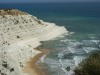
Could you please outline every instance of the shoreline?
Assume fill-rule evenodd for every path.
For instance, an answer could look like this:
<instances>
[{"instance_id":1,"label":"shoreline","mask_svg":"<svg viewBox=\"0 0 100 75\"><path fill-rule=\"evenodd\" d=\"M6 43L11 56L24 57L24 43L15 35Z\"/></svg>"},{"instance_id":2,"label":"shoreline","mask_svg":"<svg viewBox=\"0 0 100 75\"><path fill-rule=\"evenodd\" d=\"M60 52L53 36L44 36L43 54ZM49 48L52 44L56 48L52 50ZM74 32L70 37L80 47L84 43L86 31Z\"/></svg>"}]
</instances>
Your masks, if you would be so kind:
<instances>
[{"instance_id":1,"label":"shoreline","mask_svg":"<svg viewBox=\"0 0 100 75\"><path fill-rule=\"evenodd\" d=\"M38 48L34 49L37 51L41 51L42 52L36 55L32 58L31 57L30 61L28 61L24 67L23 66L22 71L27 75L46 75L46 71L45 73L41 68L38 67L37 63L41 58L43 55L46 55L50 52L48 51L44 51L48 49L43 49Z\"/></svg>"},{"instance_id":2,"label":"shoreline","mask_svg":"<svg viewBox=\"0 0 100 75\"><path fill-rule=\"evenodd\" d=\"M42 41L47 41L55 38L60 36L64 34L69 34L69 31L63 26L59 26L54 23L44 22L46 21L41 20L34 16L30 14L21 14L26 12L24 12L19 10L11 9L12 10L7 9L3 9L2 8L1 13L4 13L4 16L1 15L0 18L0 27L1 25L0 32L1 36L0 37L0 55L0 69L1 73L0 74L13 75L33 75L34 72L34 75L38 75L40 71L40 75L43 74L44 74L41 70L37 67L38 63L38 60L41 59L42 55L46 53L47 52L41 51L36 51L35 49L40 46ZM44 64L43 68L45 66ZM36 64L37 61L37 66ZM46 71L45 69L44 72ZM4 67L3 65L4 63ZM6 67L5 65L6 63ZM36 71L38 70L38 72ZM12 14L14 15L11 15Z\"/></svg>"}]
</instances>

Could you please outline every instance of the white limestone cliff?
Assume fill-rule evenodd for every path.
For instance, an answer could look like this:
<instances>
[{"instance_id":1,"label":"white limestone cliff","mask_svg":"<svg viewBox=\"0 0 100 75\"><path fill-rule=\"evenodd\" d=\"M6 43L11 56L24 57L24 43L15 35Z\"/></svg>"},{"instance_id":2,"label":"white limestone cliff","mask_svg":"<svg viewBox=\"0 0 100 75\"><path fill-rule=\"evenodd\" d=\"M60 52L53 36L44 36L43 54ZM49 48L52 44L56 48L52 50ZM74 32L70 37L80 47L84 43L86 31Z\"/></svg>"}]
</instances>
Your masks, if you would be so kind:
<instances>
[{"instance_id":1,"label":"white limestone cliff","mask_svg":"<svg viewBox=\"0 0 100 75\"><path fill-rule=\"evenodd\" d=\"M34 48L39 47L37 46L41 45L40 41L45 41L50 40L63 34L68 33L68 31L63 27L58 26L53 23L43 22L45 21L40 20L33 16L15 9L13 10L2 10L4 9L0 10L0 75L24 75L21 70L22 68L29 59L34 57L37 54L41 52L35 50ZM20 15L19 13L20 11ZM14 15L11 15L12 14Z\"/></svg>"}]
</instances>

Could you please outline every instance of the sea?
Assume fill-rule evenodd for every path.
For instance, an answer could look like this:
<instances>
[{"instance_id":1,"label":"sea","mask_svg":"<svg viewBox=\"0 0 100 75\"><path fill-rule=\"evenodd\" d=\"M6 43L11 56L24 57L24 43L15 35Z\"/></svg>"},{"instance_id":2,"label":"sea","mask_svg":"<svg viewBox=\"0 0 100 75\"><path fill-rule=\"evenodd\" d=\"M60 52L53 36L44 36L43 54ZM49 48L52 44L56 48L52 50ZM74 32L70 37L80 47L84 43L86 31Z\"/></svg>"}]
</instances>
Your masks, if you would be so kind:
<instances>
[{"instance_id":1,"label":"sea","mask_svg":"<svg viewBox=\"0 0 100 75\"><path fill-rule=\"evenodd\" d=\"M74 75L74 71L76 67L78 67L80 62L81 62L88 57L89 53L90 55L92 51L93 52L100 50L100 2L60 2L62 3L58 2L59 3L55 2L56 3L51 2L51 3L46 2L44 3L8 3L10 4L6 3L7 4L0 3L0 8L15 8L29 13L35 16L39 19L41 19L48 22L55 23L60 26L65 26L67 30L71 32L73 34L66 35L62 35L52 40L46 41L42 41L41 43L43 44L39 47L48 50L50 50L50 52L48 55L44 55L37 64L42 64L43 65L38 67L45 69L48 73L47 75Z\"/></svg>"}]
</instances>

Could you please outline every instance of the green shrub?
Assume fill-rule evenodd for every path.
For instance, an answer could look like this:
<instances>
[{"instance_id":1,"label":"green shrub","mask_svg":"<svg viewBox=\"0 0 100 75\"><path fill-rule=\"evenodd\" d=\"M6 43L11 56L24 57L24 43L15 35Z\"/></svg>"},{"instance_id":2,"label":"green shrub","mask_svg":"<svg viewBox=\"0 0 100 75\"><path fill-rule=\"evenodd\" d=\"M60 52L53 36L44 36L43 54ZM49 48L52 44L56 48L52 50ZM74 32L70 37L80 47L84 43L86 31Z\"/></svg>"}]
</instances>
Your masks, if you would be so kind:
<instances>
[{"instance_id":1,"label":"green shrub","mask_svg":"<svg viewBox=\"0 0 100 75\"><path fill-rule=\"evenodd\" d=\"M87 59L83 60L84 61L80 63L79 66L80 67L78 67L73 71L75 71L75 75L100 75L100 52L96 51L98 52L95 52L91 54L90 55Z\"/></svg>"}]
</instances>

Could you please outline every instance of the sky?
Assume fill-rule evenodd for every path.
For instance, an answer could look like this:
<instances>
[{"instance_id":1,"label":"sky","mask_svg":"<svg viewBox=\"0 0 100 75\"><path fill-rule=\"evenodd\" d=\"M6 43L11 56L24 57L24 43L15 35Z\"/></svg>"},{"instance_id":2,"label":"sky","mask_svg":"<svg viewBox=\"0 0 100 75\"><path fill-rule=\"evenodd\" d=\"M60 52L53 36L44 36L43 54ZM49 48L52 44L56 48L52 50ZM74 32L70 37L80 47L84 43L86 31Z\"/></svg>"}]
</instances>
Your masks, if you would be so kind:
<instances>
[{"instance_id":1,"label":"sky","mask_svg":"<svg viewBox=\"0 0 100 75\"><path fill-rule=\"evenodd\" d=\"M96 1L94 2L99 1L100 1L100 0L0 0L0 3L12 3L16 2L14 3L19 2L19 3L22 2L88 2L86 1L91 2Z\"/></svg>"}]
</instances>

